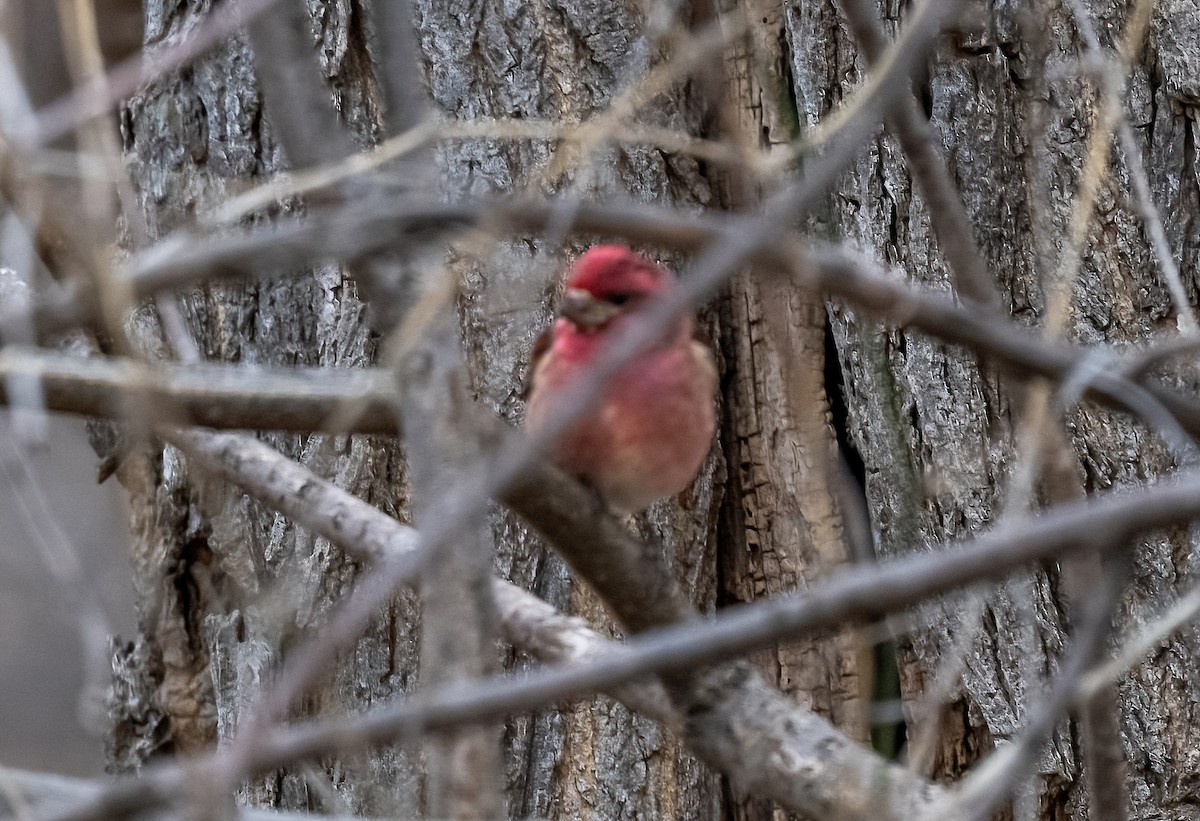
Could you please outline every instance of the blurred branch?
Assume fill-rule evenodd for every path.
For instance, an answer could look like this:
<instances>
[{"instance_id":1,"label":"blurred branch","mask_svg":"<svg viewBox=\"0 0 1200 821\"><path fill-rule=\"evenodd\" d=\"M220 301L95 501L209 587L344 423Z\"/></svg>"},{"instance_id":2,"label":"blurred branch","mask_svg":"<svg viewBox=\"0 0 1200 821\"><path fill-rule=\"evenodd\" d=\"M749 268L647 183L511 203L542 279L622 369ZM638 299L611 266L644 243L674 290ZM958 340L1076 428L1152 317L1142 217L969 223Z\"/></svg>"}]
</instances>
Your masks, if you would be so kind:
<instances>
[{"instance_id":1,"label":"blurred branch","mask_svg":"<svg viewBox=\"0 0 1200 821\"><path fill-rule=\"evenodd\" d=\"M1046 325L1049 335L1060 335L1066 329L1084 248L1092 221L1101 185L1107 176L1113 136L1120 120L1124 118L1123 101L1127 75L1136 52L1140 49L1150 22L1153 0L1138 0L1131 7L1117 52L1119 70L1099 86L1101 93L1096 117L1087 141L1078 188L1072 204L1069 229L1057 266L1049 275L1046 284ZM1076 15L1077 25L1092 46L1097 42L1086 13ZM1082 13L1077 0L1070 0L1068 6Z\"/></svg>"},{"instance_id":2,"label":"blurred branch","mask_svg":"<svg viewBox=\"0 0 1200 821\"><path fill-rule=\"evenodd\" d=\"M798 281L852 306L997 359L1019 377L1041 376L1060 382L1070 379L1095 349L1041 339L1025 326L908 284L852 250L828 244L799 245L779 242L751 254L755 263L770 270L789 270L799 262L805 263ZM185 402L188 421L212 426L275 429L320 429L340 400L367 399L367 413L353 425L360 432L393 431L394 418L384 400L381 378L323 369L309 375L298 369L296 382L284 387L285 372L273 372L252 390L227 366L204 366L189 378L187 369L164 365L164 384L145 388L171 405ZM17 369L42 370L47 379L47 406L53 410L104 415L116 413L116 392L124 385L131 389L140 384L118 366L93 365L52 354L34 356L6 351L0 355L0 372ZM681 248L694 248L735 228L739 219L689 218L659 209L638 208L623 212L611 206L583 206L578 211L577 226L597 231L631 234ZM1076 385L1085 397L1146 417L1158 427L1175 421L1192 436L1200 435L1200 410L1193 401L1151 384L1143 386L1125 377L1114 356L1103 369L1093 369ZM482 205L425 209L410 225L478 216ZM552 207L531 205L523 213L535 225ZM1157 355L1152 351L1129 352L1135 362ZM278 404L266 396L278 382ZM204 387L211 384L215 400L204 399ZM1168 345L1163 354L1174 354L1178 346ZM249 370L247 378L261 378Z\"/></svg>"},{"instance_id":3,"label":"blurred branch","mask_svg":"<svg viewBox=\"0 0 1200 821\"><path fill-rule=\"evenodd\" d=\"M400 583L415 583L419 566L411 556L420 548L418 532L323 479L262 442L244 435L180 429L163 429L162 437L178 447L204 470L222 478L345 550L358 560L373 562L404 561L408 569L400 578ZM506 639L546 662L566 662L614 646L589 628L580 620L562 615L538 598L508 582L495 579L493 589ZM620 698L634 708L666 721L670 714L660 689L641 686L621 691ZM620 532L626 540L631 536L605 516L601 532ZM594 521L579 526L579 531L595 532Z\"/></svg>"},{"instance_id":4,"label":"blurred branch","mask_svg":"<svg viewBox=\"0 0 1200 821\"><path fill-rule=\"evenodd\" d=\"M1018 780L1033 766L1042 747L1050 738L1056 725L1063 719L1083 677L1103 657L1111 627L1111 619L1120 595L1121 579L1109 568L1098 581L1099 587L1090 591L1089 597L1080 603L1081 618L1071 646L1061 664L1054 682L1040 698L1031 704L1025 726L1012 742L1000 748L970 772L964 781L928 813L927 821L945 818L960 818L985 821L1010 793ZM1091 546L1100 551L1108 544L1102 532L1093 531L1090 535ZM1122 794L1121 799L1122 811L1125 799Z\"/></svg>"},{"instance_id":5,"label":"blurred branch","mask_svg":"<svg viewBox=\"0 0 1200 821\"><path fill-rule=\"evenodd\" d=\"M914 288L901 280L886 276L882 268L852 251L833 245L813 245L806 250L807 284L851 306L890 319L901 327L915 328L937 338L992 356L1016 375L1026 378L1037 376L1064 383L1079 373L1080 363L1105 351L1041 338L1026 325L957 304L950 298ZM1176 425L1194 437L1200 435L1200 410L1194 400L1152 384L1142 385L1124 378L1117 368L1086 368L1086 376L1076 383L1082 396L1146 419L1154 428L1165 429L1169 436Z\"/></svg>"},{"instance_id":6,"label":"blurred branch","mask_svg":"<svg viewBox=\"0 0 1200 821\"><path fill-rule=\"evenodd\" d=\"M503 140L541 140L583 144L594 139L595 124L589 121L578 123L549 120L493 118L458 120L427 118L375 147L320 166L283 172L262 184L228 200L218 210L201 218L204 224L215 226L234 223L251 212L268 207L281 199L313 193L336 185L348 179L375 171L398 159L440 141L478 139ZM746 159L742 153L722 142L692 136L678 130L650 125L614 123L606 134L607 139L623 145L644 145L674 154L690 155L709 162L732 165L745 163Z\"/></svg>"},{"instance_id":7,"label":"blurred branch","mask_svg":"<svg viewBox=\"0 0 1200 821\"><path fill-rule=\"evenodd\" d=\"M316 218L240 238L201 239L198 244L176 236L142 253L125 272L134 297L143 297L199 279L270 275L317 261L357 259L397 246L421 233L441 236L445 230L465 227L462 213L456 221L444 210L432 220L427 197L421 197L419 209L409 205L399 217L410 225L387 225L376 218L381 204L374 202L337 209L323 221ZM756 219L746 221L719 246L724 258L700 260L699 269L712 271L707 287L713 288L733 268L745 262L762 247L770 245L824 194L901 96L896 91L925 56L944 19L955 7L953 0L925 0L909 20L900 36L882 57L869 82L814 132L813 141L824 146L824 153L807 167L805 175L773 196ZM35 322L41 332L51 333L94 321L98 295L81 292L70 297L35 306ZM539 211L541 227L562 227L562 202L531 208L529 203L517 202L507 222L509 228L521 227L513 217ZM572 214L568 224L580 230L579 220ZM475 223L480 214L466 215L466 223ZM637 86L638 94L648 93L646 88ZM254 10L268 0L256 0ZM495 218L490 208L483 214Z\"/></svg>"},{"instance_id":8,"label":"blurred branch","mask_svg":"<svg viewBox=\"0 0 1200 821\"><path fill-rule=\"evenodd\" d=\"M579 204L575 210L573 228L581 232L623 236L631 241L659 244L676 250L695 251L728 236L740 236L738 262L750 262L767 270L790 271L806 253L812 275L800 281L852 306L995 357L1019 374L1040 375L1061 382L1084 356L1087 350L1071 344L1038 339L1027 326L955 303L948 297L920 290L886 274L878 264L850 250L827 244L800 245L779 235L763 237L754 232L756 219L686 214L641 206ZM451 229L489 224L496 231L542 230L552 223L560 205L554 203L488 204L433 206L396 203L390 209L378 206L313 217L301 224L250 234L218 244L173 239L132 260L131 273L137 293L148 293L214 275L246 276L286 270L306 262L380 250L400 237L417 238ZM1195 402L1154 386L1142 387L1110 373L1096 373L1085 386L1086 396L1139 415L1151 401L1163 407L1193 436L1200 435L1200 409ZM35 306L35 321L48 316Z\"/></svg>"},{"instance_id":9,"label":"blurred branch","mask_svg":"<svg viewBox=\"0 0 1200 821\"><path fill-rule=\"evenodd\" d=\"M362 531L360 517L367 517L375 534L390 529L400 550L411 544L415 532L308 472L256 441L228 434L164 431L163 436L179 445L200 464L240 483L245 489L338 544L353 545ZM806 791L823 796L833 783L857 785L879 768L891 769L866 750L848 742L824 720L788 704L794 715L774 733L787 732L795 736L787 757L770 759L766 776L796 795ZM525 679L501 678L473 686L451 685L416 703L415 724L407 724L397 737L412 737L409 731L421 726L420 734L474 721L494 719L525 704L544 703L546 685L573 687L566 694L587 692L594 688L587 676L608 675L607 656L590 664L580 680L573 669L545 673ZM505 611L502 618L511 638L531 634L543 636L539 644L560 648L553 653L578 656L610 645L571 620L550 616L545 605L504 582L495 582L498 602ZM353 749L394 731L351 720L262 735L251 740L247 766L254 771L317 745ZM227 762L220 755L189 768L167 767L151 773L142 781L121 785L107 793L104 801L68 814L64 818L126 813L168 799L187 781L201 784L226 773ZM591 511L590 492L549 467L527 488L546 505L546 496L562 497L559 513ZM601 521L609 532L623 530L612 518L594 511L570 528L565 518L546 527L580 539L585 546L596 544L586 539ZM746 710L772 718L775 714L758 713L766 699L784 699L761 682L749 690L760 700L746 704ZM651 692L637 700L663 717L663 703ZM805 758L814 767L793 771L798 749L812 750ZM537 617L531 622L518 618L514 604ZM734 759L723 763L736 773L744 762ZM614 686L632 678L621 674L613 679ZM856 793L852 789L837 799L844 803ZM625 532L620 538L633 545L640 545ZM378 548L351 552L379 554ZM849 762L854 768L838 769Z\"/></svg>"},{"instance_id":10,"label":"blurred branch","mask_svg":"<svg viewBox=\"0 0 1200 821\"><path fill-rule=\"evenodd\" d=\"M999 578L1029 562L1050 559L1095 543L1115 544L1147 529L1169 526L1200 516L1200 476L1195 474L1139 491L1112 493L1056 508L1040 516L960 544L898 560L845 570L808 592L723 611L714 618L647 633L588 665L519 679L501 678L457 687L435 703L397 705L360 720L352 732L310 725L279 741L278 755L312 755L349 737L381 740L420 729L428 730L533 707L542 699L566 698L653 671L683 669L720 660L772 642L855 619L875 618L969 582ZM531 472L525 486L512 489L505 499L553 539L585 537L596 523L568 518L565 511L585 509L587 492L550 467ZM545 504L562 506L556 515L538 507Z\"/></svg>"},{"instance_id":11,"label":"blurred branch","mask_svg":"<svg viewBox=\"0 0 1200 821\"><path fill-rule=\"evenodd\" d=\"M345 403L354 402L361 411L355 415L353 429L360 433L397 433L395 374L381 370L317 368L272 368L218 364L150 364L117 358L82 358L51 351L8 346L0 349L0 403L11 402L4 387L12 376L40 380L48 410L121 419L131 398L155 409L156 417L164 421L221 428L268 430L337 430L328 426L344 416L338 413Z\"/></svg>"},{"instance_id":12,"label":"blurred branch","mask_svg":"<svg viewBox=\"0 0 1200 821\"><path fill-rule=\"evenodd\" d=\"M420 67L421 58L417 36L413 24L413 3L409 0L395 0L391 2L371 4L369 12L380 42L389 44L377 57L382 78L384 105L384 118L390 132L396 134L409 131L427 116L430 106Z\"/></svg>"},{"instance_id":13,"label":"blurred branch","mask_svg":"<svg viewBox=\"0 0 1200 821\"><path fill-rule=\"evenodd\" d=\"M405 454L412 482L414 515L421 526L441 515L439 500L470 470L482 449L487 427L473 424L473 399L462 357L456 310L452 301L437 308L420 342L402 358L399 369L406 387L401 403L405 440ZM421 578L421 663L419 678L421 697L426 697L460 680L475 679L495 671L496 612L492 594L494 562L484 509L457 538L427 541L424 548L429 553ZM429 740L425 747L427 812L430 816L483 821L503 816L504 803L501 795L500 728L485 723Z\"/></svg>"},{"instance_id":14,"label":"blurred branch","mask_svg":"<svg viewBox=\"0 0 1200 821\"><path fill-rule=\"evenodd\" d=\"M1200 328L1188 299L1179 270L1167 240L1160 214L1153 200L1141 151L1127 117L1120 116L1116 126L1126 168L1131 180L1137 208L1145 226L1150 244L1158 261L1178 316L1179 329L1192 337L1200 332ZM1106 100L1114 96L1119 99L1125 89L1125 77L1129 70L1129 64L1133 57L1127 40L1117 58L1111 61L1103 49L1088 10L1077 0L1070 0L1066 5L1070 9L1078 31L1090 54L1100 58L1100 76ZM1131 28L1131 34L1140 34Z\"/></svg>"},{"instance_id":15,"label":"blurred branch","mask_svg":"<svg viewBox=\"0 0 1200 821\"><path fill-rule=\"evenodd\" d=\"M340 123L318 61L316 45L313 40L309 10L306 4L289 2L270 15L260 15L246 27L254 57L255 73L272 134L283 148L287 163L294 167L304 167L353 154L355 147L350 135Z\"/></svg>"},{"instance_id":16,"label":"blurred branch","mask_svg":"<svg viewBox=\"0 0 1200 821\"><path fill-rule=\"evenodd\" d=\"M31 771L0 766L0 781L19 792L30 815L21 815L19 807L15 806L14 797L0 792L0 818L7 814L15 814L19 819L30 818L42 818L47 814L94 798L100 795L103 789L97 782L53 773ZM330 815L239 807L238 817L246 821L337 821L361 821L359 817Z\"/></svg>"}]
</instances>

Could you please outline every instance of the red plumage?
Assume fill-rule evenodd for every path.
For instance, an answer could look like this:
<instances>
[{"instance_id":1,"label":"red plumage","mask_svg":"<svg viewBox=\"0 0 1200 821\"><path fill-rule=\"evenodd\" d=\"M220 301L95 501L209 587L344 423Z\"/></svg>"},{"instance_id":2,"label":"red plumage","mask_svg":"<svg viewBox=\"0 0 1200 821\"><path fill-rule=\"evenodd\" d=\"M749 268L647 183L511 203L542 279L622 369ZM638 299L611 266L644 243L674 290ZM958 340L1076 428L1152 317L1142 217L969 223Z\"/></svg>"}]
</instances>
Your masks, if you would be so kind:
<instances>
[{"instance_id":1,"label":"red plumage","mask_svg":"<svg viewBox=\"0 0 1200 821\"><path fill-rule=\"evenodd\" d=\"M693 480L710 448L715 426L716 369L709 349L693 337L694 320L687 316L678 319L655 346L639 354L613 377L599 401L554 441L552 456L561 467L597 488L615 512L639 511L658 498L679 493ZM648 300L672 287L674 275L623 246L607 245L592 247L575 263L568 275L558 317L536 344L530 365L531 381L526 417L527 429L536 432L550 415L565 388L588 371L610 339L621 332L631 318Z\"/></svg>"}]
</instances>

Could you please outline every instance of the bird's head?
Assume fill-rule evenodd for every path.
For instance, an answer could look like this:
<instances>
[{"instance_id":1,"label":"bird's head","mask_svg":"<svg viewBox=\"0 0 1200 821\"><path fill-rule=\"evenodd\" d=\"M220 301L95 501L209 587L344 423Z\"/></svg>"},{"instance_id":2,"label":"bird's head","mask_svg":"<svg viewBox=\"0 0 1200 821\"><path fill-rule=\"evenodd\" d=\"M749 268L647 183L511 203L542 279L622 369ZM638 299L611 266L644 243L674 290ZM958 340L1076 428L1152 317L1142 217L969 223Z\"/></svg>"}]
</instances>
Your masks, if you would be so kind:
<instances>
[{"instance_id":1,"label":"bird's head","mask_svg":"<svg viewBox=\"0 0 1200 821\"><path fill-rule=\"evenodd\" d=\"M651 262L627 247L615 245L602 245L591 248L577 260L567 277L565 291L557 312L585 332L599 329L615 318L634 310L647 300L667 290L673 277L667 270Z\"/></svg>"}]
</instances>

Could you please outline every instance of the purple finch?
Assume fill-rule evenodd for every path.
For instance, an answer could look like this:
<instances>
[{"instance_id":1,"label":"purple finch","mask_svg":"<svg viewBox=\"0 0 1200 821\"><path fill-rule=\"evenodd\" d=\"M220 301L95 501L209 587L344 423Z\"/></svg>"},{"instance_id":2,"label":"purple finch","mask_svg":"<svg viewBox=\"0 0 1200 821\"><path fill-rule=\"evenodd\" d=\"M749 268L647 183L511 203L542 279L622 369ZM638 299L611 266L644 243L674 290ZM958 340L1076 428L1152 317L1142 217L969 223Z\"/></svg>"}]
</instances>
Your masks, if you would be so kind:
<instances>
[{"instance_id":1,"label":"purple finch","mask_svg":"<svg viewBox=\"0 0 1200 821\"><path fill-rule=\"evenodd\" d=\"M693 480L710 448L715 426L714 397L718 375L709 349L694 337L692 316L676 319L654 346L637 355L615 374L596 403L556 439L550 452L559 466L597 489L614 511L624 514L641 510L658 498L679 493ZM606 245L590 248L571 268L555 322L538 339L531 355L526 425L534 433L544 424L569 385L586 374L610 340L622 332L642 306L671 287L674 275L624 246Z\"/></svg>"}]
</instances>

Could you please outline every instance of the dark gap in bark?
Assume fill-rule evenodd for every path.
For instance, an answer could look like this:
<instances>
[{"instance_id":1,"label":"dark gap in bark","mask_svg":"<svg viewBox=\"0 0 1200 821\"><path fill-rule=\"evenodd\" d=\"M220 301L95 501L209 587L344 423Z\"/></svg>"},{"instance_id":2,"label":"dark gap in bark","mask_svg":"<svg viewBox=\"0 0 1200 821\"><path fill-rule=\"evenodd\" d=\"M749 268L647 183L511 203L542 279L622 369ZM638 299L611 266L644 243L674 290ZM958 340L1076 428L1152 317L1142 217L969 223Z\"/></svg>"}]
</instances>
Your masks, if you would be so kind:
<instances>
[{"instance_id":1,"label":"dark gap in bark","mask_svg":"<svg viewBox=\"0 0 1200 821\"><path fill-rule=\"evenodd\" d=\"M874 676L872 696L875 707L889 707L900 704L902 699L899 665L899 648L894 638L887 638L873 646L873 666ZM898 761L903 757L907 743L907 726L901 711L898 716L893 716L888 713L872 718L870 731L871 747L882 756L890 760Z\"/></svg>"},{"instance_id":2,"label":"dark gap in bark","mask_svg":"<svg viewBox=\"0 0 1200 821\"><path fill-rule=\"evenodd\" d=\"M780 55L779 72L785 85L780 112L787 115L788 136L790 141L798 141L803 135L803 121L799 110L797 86L791 63L787 58L791 53L786 27L781 27L779 33L781 46Z\"/></svg>"},{"instance_id":3,"label":"dark gap in bark","mask_svg":"<svg viewBox=\"0 0 1200 821\"><path fill-rule=\"evenodd\" d=\"M1194 238L1196 234L1197 210L1200 206L1200 183L1194 173L1188 173L1188 170L1196 167L1196 155L1197 151L1196 138L1197 121L1186 117L1183 124L1184 145L1183 150L1183 161L1180 177L1180 202L1183 221L1179 254L1178 259L1186 265L1192 255L1189 251L1189 238ZM1193 294L1196 286L1196 276L1187 276L1186 286Z\"/></svg>"},{"instance_id":4,"label":"dark gap in bark","mask_svg":"<svg viewBox=\"0 0 1200 821\"><path fill-rule=\"evenodd\" d=\"M851 439L849 433L848 407L845 398L845 384L837 350L832 324L826 311L824 376L831 420L838 446L838 452L854 481L857 493L861 495L862 504L866 505L865 484L866 469L863 458Z\"/></svg>"},{"instance_id":5,"label":"dark gap in bark","mask_svg":"<svg viewBox=\"0 0 1200 821\"><path fill-rule=\"evenodd\" d=\"M734 593L735 586L731 579L731 556L737 551L746 549L746 523L742 505L741 458L737 444L734 376L732 363L736 362L736 334L729 301L733 298L727 288L715 304L718 319L716 332L721 368L719 391L721 397L718 420L718 446L722 449L727 471L726 488L717 511L715 558L715 609L742 603ZM727 779L722 779L723 789L728 790Z\"/></svg>"},{"instance_id":6,"label":"dark gap in bark","mask_svg":"<svg viewBox=\"0 0 1200 821\"><path fill-rule=\"evenodd\" d=\"M848 411L845 399L845 385L831 320L826 312L824 377L830 412L830 417L837 441L842 473L848 480L836 484L843 490L838 504L848 509L842 510L849 552L854 562L874 561L873 537L874 525L869 519L865 482L866 470L862 456L850 437ZM873 705L884 706L899 704L901 699L898 648L894 638L889 637L874 644L871 650L873 677L871 688ZM881 717L872 719L870 734L872 748L887 759L899 760L907 743L906 725L903 718ZM855 527L854 517L858 518L865 527ZM867 531L856 536L855 530Z\"/></svg>"}]
</instances>

